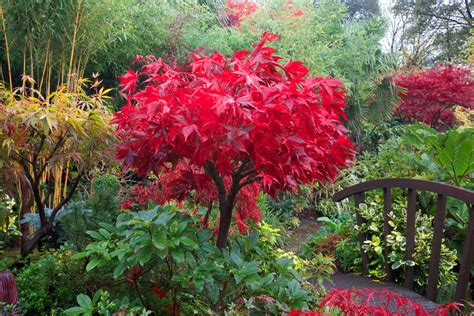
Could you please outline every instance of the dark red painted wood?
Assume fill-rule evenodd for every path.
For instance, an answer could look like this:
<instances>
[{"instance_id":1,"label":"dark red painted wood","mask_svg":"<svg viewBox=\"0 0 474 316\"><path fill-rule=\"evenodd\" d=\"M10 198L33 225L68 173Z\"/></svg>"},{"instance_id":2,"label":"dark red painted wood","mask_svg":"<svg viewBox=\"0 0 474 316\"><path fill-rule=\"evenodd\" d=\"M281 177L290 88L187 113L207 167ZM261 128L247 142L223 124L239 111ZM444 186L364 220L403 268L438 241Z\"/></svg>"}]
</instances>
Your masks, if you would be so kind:
<instances>
[{"instance_id":1,"label":"dark red painted wood","mask_svg":"<svg viewBox=\"0 0 474 316\"><path fill-rule=\"evenodd\" d=\"M409 188L408 191L407 217L406 236L406 261L413 261L413 254L415 246L415 217L417 208L416 203L416 190ZM405 268L405 279L404 286L408 289L413 290L414 273L414 266L408 266L408 264Z\"/></svg>"},{"instance_id":2,"label":"dark red painted wood","mask_svg":"<svg viewBox=\"0 0 474 316\"><path fill-rule=\"evenodd\" d=\"M467 289L469 282L470 272L474 259L474 205L471 205L470 212L470 217L467 228L467 233L464 242L463 255L460 267L459 275L455 295L455 300L461 300L465 298Z\"/></svg>"},{"instance_id":3,"label":"dark red painted wood","mask_svg":"<svg viewBox=\"0 0 474 316\"><path fill-rule=\"evenodd\" d=\"M388 261L388 257L390 253L391 249L387 243L387 237L391 234L392 228L389 223L390 219L390 213L392 210L392 197L390 188L383 188L384 196L384 242L385 240L384 254L386 262L386 266L387 280L389 281L393 281L393 273L391 265Z\"/></svg>"},{"instance_id":4,"label":"dark red painted wood","mask_svg":"<svg viewBox=\"0 0 474 316\"><path fill-rule=\"evenodd\" d=\"M426 294L427 298L433 301L436 299L438 286L439 269L441 250L442 241L444 232L444 226L446 206L446 201L447 199L445 195L438 194L437 198L436 211L434 219L434 227L433 240L431 252L427 290Z\"/></svg>"},{"instance_id":5,"label":"dark red painted wood","mask_svg":"<svg viewBox=\"0 0 474 316\"><path fill-rule=\"evenodd\" d=\"M474 191L447 184L427 180L415 179L393 178L395 179L384 179L369 181L352 186L334 194L333 199L336 202L354 195L356 205L364 201L364 192L375 189L384 189L384 236L386 236L389 229L387 214L391 207L392 198L389 188L408 188L408 194L406 247L407 249L406 256L407 260L411 260L413 254L415 242L416 190L433 192L438 194L437 206L434 224L434 232L431 258L430 259L430 272L427 291L427 297L432 300L436 298L437 286L439 274L440 251L443 237L443 231L446 209L446 197L452 197L465 202L470 206L470 218L467 227L467 234L465 240L455 297L458 301L465 298L469 283L471 267L474 261ZM407 267L405 272L405 287L413 290L413 267ZM361 251L364 269L364 274L368 274L368 259L366 253ZM365 240L366 236L359 234L359 241L362 247ZM362 216L358 215L357 220L358 224L363 222ZM383 253L387 256L388 252L386 248Z\"/></svg>"},{"instance_id":6,"label":"dark red painted wood","mask_svg":"<svg viewBox=\"0 0 474 316\"><path fill-rule=\"evenodd\" d=\"M428 191L452 197L472 205L474 204L474 191L458 187L448 184L426 180L416 179L394 178L392 179L383 179L364 182L347 188L334 194L333 199L336 202L340 201L357 193L364 192L375 189L388 188L409 188L421 191Z\"/></svg>"},{"instance_id":7,"label":"dark red painted wood","mask_svg":"<svg viewBox=\"0 0 474 316\"><path fill-rule=\"evenodd\" d=\"M365 276L369 275L368 267L369 259L368 261L368 256L362 247L364 244L364 242L367 238L365 234L361 233L358 236L359 241L360 245L360 249L363 267L363 273ZM365 195L362 191L362 193L359 193L355 194L354 199L354 203L356 208L358 208L361 203L364 203L365 199ZM357 225L360 226L364 223L364 219L362 217L359 212L356 212L356 217Z\"/></svg>"}]
</instances>

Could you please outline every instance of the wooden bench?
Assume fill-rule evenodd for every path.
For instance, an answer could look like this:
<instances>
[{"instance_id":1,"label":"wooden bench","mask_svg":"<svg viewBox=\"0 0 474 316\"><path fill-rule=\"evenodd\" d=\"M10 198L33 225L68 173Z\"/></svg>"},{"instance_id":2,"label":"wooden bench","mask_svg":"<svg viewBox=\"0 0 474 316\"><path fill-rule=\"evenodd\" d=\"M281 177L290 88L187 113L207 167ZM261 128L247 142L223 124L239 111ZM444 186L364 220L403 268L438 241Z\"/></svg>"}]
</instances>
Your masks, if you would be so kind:
<instances>
[{"instance_id":1,"label":"wooden bench","mask_svg":"<svg viewBox=\"0 0 474 316\"><path fill-rule=\"evenodd\" d=\"M407 205L406 250L406 260L412 260L415 244L415 214L417 210L417 191L424 191L436 193L437 197L436 209L434 219L434 230L429 269L429 273L426 296L429 300L434 301L437 295L441 248L444 230L447 197L452 197L467 203L469 207L469 218L462 256L455 293L455 300L465 299L470 277L470 272L474 259L474 191L469 190L447 184L426 180L398 178L392 178L365 182L347 188L338 192L333 197L333 201L338 202L353 195L356 208L365 201L365 192L370 190L383 189L384 208L384 226L383 233L386 240L391 231L389 214L392 208L392 188L400 188L407 189L408 200ZM367 237L362 233L358 236L361 247L361 253L364 276L369 275L368 271L369 259L362 246ZM414 266L406 266L404 280L404 288L413 291L414 273ZM393 273L390 263L386 263L387 282L393 282ZM358 225L364 224L364 218L357 212L356 219ZM384 255L386 259L391 250L385 242Z\"/></svg>"}]
</instances>

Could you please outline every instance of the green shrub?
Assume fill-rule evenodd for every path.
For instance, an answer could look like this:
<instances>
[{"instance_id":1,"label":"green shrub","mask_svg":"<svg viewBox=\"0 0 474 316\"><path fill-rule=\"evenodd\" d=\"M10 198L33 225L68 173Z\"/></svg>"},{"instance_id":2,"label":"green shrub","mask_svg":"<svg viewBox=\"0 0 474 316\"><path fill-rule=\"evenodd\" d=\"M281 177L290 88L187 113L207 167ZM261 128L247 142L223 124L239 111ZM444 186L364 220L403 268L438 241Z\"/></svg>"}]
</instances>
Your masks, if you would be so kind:
<instances>
[{"instance_id":1,"label":"green shrub","mask_svg":"<svg viewBox=\"0 0 474 316\"><path fill-rule=\"evenodd\" d=\"M328 256L334 257L335 255L336 247L340 241L346 239L353 224L351 213L345 212L339 214L336 218L320 217L317 220L323 224L316 233L312 234L303 245L301 251L301 255L305 258L312 258L321 253Z\"/></svg>"},{"instance_id":2,"label":"green shrub","mask_svg":"<svg viewBox=\"0 0 474 316\"><path fill-rule=\"evenodd\" d=\"M369 257L369 275L382 279L386 277L385 265L386 259L394 271L394 278L397 283L402 283L406 266L415 266L415 288L418 292L422 293L426 287L429 273L429 265L433 235L432 221L433 217L418 210L416 216L415 250L411 261L405 260L406 240L406 199L401 197L394 200L390 217L391 233L386 240L391 249L388 258L384 258L384 249L385 245L383 233L384 221L382 197L377 195L367 198L366 203L362 203L359 208L359 212L366 221L363 225L357 226L354 232L353 241L359 231L368 235L363 248ZM451 250L443 243L441 250L440 273L439 284L445 287L453 284L457 278L453 270L457 259L455 250ZM360 260L354 261L355 253L350 252L350 247L339 246L338 255L343 267L349 268L349 272L360 272ZM359 250L358 243L352 242L353 248Z\"/></svg>"},{"instance_id":3,"label":"green shrub","mask_svg":"<svg viewBox=\"0 0 474 316\"><path fill-rule=\"evenodd\" d=\"M116 198L120 188L120 181L113 175L106 174L97 177L94 181L91 196L86 202L82 200L72 201L67 204L64 210L60 212L57 218L58 225L55 226L60 238L59 242L71 241L77 250L83 250L87 242L90 238L85 231L98 229L100 222L114 224L119 212L119 206Z\"/></svg>"},{"instance_id":4,"label":"green shrub","mask_svg":"<svg viewBox=\"0 0 474 316\"><path fill-rule=\"evenodd\" d=\"M55 225L60 238L60 242L70 241L79 251L85 247L87 240L87 236L85 232L91 227L92 220L92 210L86 208L85 202L81 200L77 201L72 201L67 204L66 208L61 211L58 217L59 225Z\"/></svg>"},{"instance_id":5,"label":"green shrub","mask_svg":"<svg viewBox=\"0 0 474 316\"><path fill-rule=\"evenodd\" d=\"M90 198L87 202L87 206L93 211L93 217L92 226L88 229L98 229L99 225L98 224L102 222L109 223L114 223L118 215L119 205L116 198L121 186L119 180L113 175L107 174L105 175L99 176L94 180L92 194Z\"/></svg>"},{"instance_id":6,"label":"green shrub","mask_svg":"<svg viewBox=\"0 0 474 316\"><path fill-rule=\"evenodd\" d=\"M240 310L251 306L243 304L252 302L252 311L279 313L293 309L307 308L312 299L304 288L304 279L297 270L304 271L305 263L293 259L291 254L275 251L274 245L277 241L277 232L267 227L263 228L274 235L264 239L258 237L258 228L247 236L237 235L232 237L227 248L219 249L214 244L211 231L207 229L199 229L199 221L170 205L140 212L120 214L116 225L102 224L100 230L88 232L96 240L87 246L85 252L78 254L76 258L87 258L87 270L93 270L99 267L106 266L114 269L113 276L119 281L125 279L130 286L129 296L130 300L140 299L145 307L159 314L164 312L163 307L170 304L183 314L221 312L230 308ZM321 260L319 269L324 265Z\"/></svg>"},{"instance_id":7,"label":"green shrub","mask_svg":"<svg viewBox=\"0 0 474 316\"><path fill-rule=\"evenodd\" d=\"M127 312L127 315L150 315L152 311L147 311L146 309L138 307L131 307L127 299L120 301L111 301L109 292L101 290L95 292L92 298L84 294L79 294L76 299L79 306L72 307L64 311L64 315L94 315L107 316L112 315L115 313Z\"/></svg>"},{"instance_id":8,"label":"green shrub","mask_svg":"<svg viewBox=\"0 0 474 316\"><path fill-rule=\"evenodd\" d=\"M9 257L5 257L0 259L0 271L5 270L11 270L10 268L17 260L14 258Z\"/></svg>"},{"instance_id":9,"label":"green shrub","mask_svg":"<svg viewBox=\"0 0 474 316\"><path fill-rule=\"evenodd\" d=\"M84 277L83 264L80 262L71 258L72 254L72 250L63 249L63 250L48 254L42 255L38 258L33 259L30 265L20 271L16 274L21 306L31 315L48 315L54 311L60 310L74 303L74 298L86 289L86 280Z\"/></svg>"}]
</instances>

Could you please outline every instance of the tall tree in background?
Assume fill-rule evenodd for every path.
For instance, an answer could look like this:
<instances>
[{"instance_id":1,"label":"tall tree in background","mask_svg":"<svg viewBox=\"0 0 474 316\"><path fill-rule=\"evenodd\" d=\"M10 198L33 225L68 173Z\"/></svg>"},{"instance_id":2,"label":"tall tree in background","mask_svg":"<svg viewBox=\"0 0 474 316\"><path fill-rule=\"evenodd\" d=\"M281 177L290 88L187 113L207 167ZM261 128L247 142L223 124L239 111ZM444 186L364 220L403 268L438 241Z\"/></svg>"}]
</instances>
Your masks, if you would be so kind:
<instances>
[{"instance_id":1,"label":"tall tree in background","mask_svg":"<svg viewBox=\"0 0 474 316\"><path fill-rule=\"evenodd\" d=\"M414 1L402 0L398 0L392 8L395 20L398 21L395 26L398 34L393 39L395 42L391 45L393 50L401 50L404 54L404 60L406 64L418 66L425 65L431 65L435 63L453 61L459 59L462 51L465 47L470 35L473 21L473 14L472 10L473 4L472 0L456 0L447 2L432 0Z\"/></svg>"},{"instance_id":2,"label":"tall tree in background","mask_svg":"<svg viewBox=\"0 0 474 316\"><path fill-rule=\"evenodd\" d=\"M372 18L380 14L380 9L379 5L378 0L343 0L342 2L347 6L348 12L349 17L355 20L363 20L368 18Z\"/></svg>"}]
</instances>

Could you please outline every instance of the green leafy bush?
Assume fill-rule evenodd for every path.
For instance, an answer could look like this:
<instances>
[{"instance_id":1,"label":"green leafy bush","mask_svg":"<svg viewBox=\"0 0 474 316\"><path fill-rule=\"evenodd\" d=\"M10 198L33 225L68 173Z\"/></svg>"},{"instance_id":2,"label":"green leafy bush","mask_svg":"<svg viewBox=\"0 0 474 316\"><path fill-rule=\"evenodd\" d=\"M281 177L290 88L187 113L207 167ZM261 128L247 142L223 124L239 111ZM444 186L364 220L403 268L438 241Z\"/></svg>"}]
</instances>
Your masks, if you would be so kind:
<instances>
[{"instance_id":1,"label":"green leafy bush","mask_svg":"<svg viewBox=\"0 0 474 316\"><path fill-rule=\"evenodd\" d=\"M474 182L472 178L467 175L474 173L474 128L470 128L451 130L445 133L441 133L423 124L417 124L406 127L408 133L402 137L404 140L419 150L421 155L424 155L438 167L440 180L448 181L458 186L463 186L470 187L474 186Z\"/></svg>"},{"instance_id":2,"label":"green leafy bush","mask_svg":"<svg viewBox=\"0 0 474 316\"><path fill-rule=\"evenodd\" d=\"M345 242L350 232L350 229L353 225L351 215L347 212L342 212L336 218L321 217L317 220L324 224L319 228L317 232L309 236L307 242L303 244L301 251L301 257L312 260L323 255L329 258L333 261L335 261L336 266L340 266L342 264L337 260L336 252L340 244Z\"/></svg>"},{"instance_id":3,"label":"green leafy bush","mask_svg":"<svg viewBox=\"0 0 474 316\"><path fill-rule=\"evenodd\" d=\"M106 174L97 177L94 182L90 198L86 201L80 200L69 202L63 210L58 214L56 229L59 235L59 242L63 243L67 241L72 242L76 249L83 250L87 242L90 238L85 231L98 229L100 222L114 224L119 212L119 206L116 198L121 186L119 180L113 175ZM31 215L37 218L36 214Z\"/></svg>"},{"instance_id":4,"label":"green leafy bush","mask_svg":"<svg viewBox=\"0 0 474 316\"><path fill-rule=\"evenodd\" d=\"M82 249L85 247L87 240L87 236L85 233L89 228L92 221L92 210L86 208L85 202L81 200L77 201L72 201L68 203L64 209L60 212L60 216L58 216L58 225L55 226L60 238L59 242L71 242L78 249Z\"/></svg>"},{"instance_id":5,"label":"green leafy bush","mask_svg":"<svg viewBox=\"0 0 474 316\"><path fill-rule=\"evenodd\" d=\"M102 222L109 223L114 223L118 215L119 205L116 198L121 187L120 183L116 176L108 174L99 176L94 180L92 194L87 202L87 206L93 211L93 222L89 229L99 229L98 223Z\"/></svg>"},{"instance_id":6,"label":"green leafy bush","mask_svg":"<svg viewBox=\"0 0 474 316\"><path fill-rule=\"evenodd\" d=\"M13 237L17 237L21 235L19 228L17 217L17 213L14 211L15 201L11 197L6 194L0 189L0 252L3 247L4 243L9 241L9 239Z\"/></svg>"},{"instance_id":7,"label":"green leafy bush","mask_svg":"<svg viewBox=\"0 0 474 316\"><path fill-rule=\"evenodd\" d=\"M432 221L433 217L423 213L419 210L416 214L415 248L412 261L406 261L405 257L406 245L406 199L396 198L393 203L389 221L392 231L387 239L387 243L391 248L388 258L384 258L384 249L385 245L383 233L384 216L382 198L377 196L367 198L366 203L361 203L358 210L367 223L357 227L354 233L363 232L368 236L363 248L369 257L369 275L382 279L386 277L385 265L386 259L394 271L395 282L402 283L406 266L415 266L415 287L420 293L426 288L429 272L429 265L433 235ZM456 251L450 249L443 243L441 250L440 273L439 282L444 287L454 283L457 279L453 269L456 264ZM349 272L360 272L360 261L354 262L348 262L343 260L352 260L354 256L340 248L338 255L344 255L339 258L343 263L343 267L350 267ZM358 245L354 244L354 248L359 250Z\"/></svg>"},{"instance_id":8,"label":"green leafy bush","mask_svg":"<svg viewBox=\"0 0 474 316\"><path fill-rule=\"evenodd\" d=\"M63 249L63 250L48 254L44 254L36 258L32 257L33 261L27 266L16 274L21 306L30 314L39 315L48 315L53 312L69 306L74 303L74 297L86 289L86 280L82 263L71 258L72 254L71 250Z\"/></svg>"},{"instance_id":9,"label":"green leafy bush","mask_svg":"<svg viewBox=\"0 0 474 316\"><path fill-rule=\"evenodd\" d=\"M113 278L127 281L131 288L130 299L140 299L142 306L158 313L163 312L163 306L171 305L173 309L185 314L193 312L202 313L221 312L230 308L243 309L246 303L252 302L252 310L279 313L290 309L307 307L311 300L309 293L303 288L304 279L296 270L304 270L300 262L283 253L276 253L271 246L277 238L258 239L257 229L248 236L237 235L232 237L227 248L219 249L213 244L212 231L205 229L198 229L199 225L196 219L171 206L157 207L150 210L133 213L125 213L120 215L116 225L102 224L100 230L87 232L96 240L87 246L85 252L78 254L75 258L87 258L87 271L103 266L113 267Z\"/></svg>"},{"instance_id":10,"label":"green leafy bush","mask_svg":"<svg viewBox=\"0 0 474 316\"><path fill-rule=\"evenodd\" d=\"M73 315L90 316L94 315L107 316L112 315L115 313L127 313L127 315L150 315L152 311L147 311L146 309L138 307L131 307L127 299L120 301L111 301L109 292L100 290L93 295L92 299L87 295L83 294L79 294L76 299L79 306L72 307L64 311L64 315Z\"/></svg>"}]
</instances>

